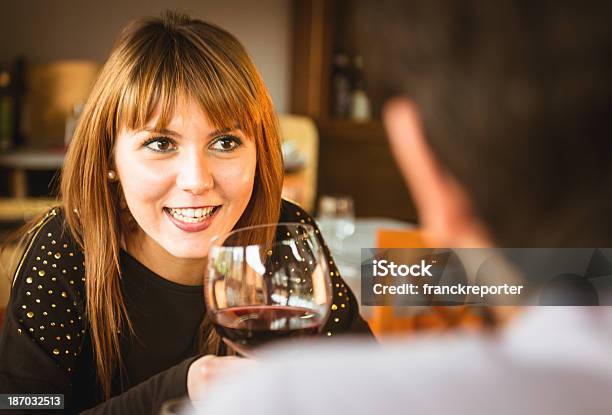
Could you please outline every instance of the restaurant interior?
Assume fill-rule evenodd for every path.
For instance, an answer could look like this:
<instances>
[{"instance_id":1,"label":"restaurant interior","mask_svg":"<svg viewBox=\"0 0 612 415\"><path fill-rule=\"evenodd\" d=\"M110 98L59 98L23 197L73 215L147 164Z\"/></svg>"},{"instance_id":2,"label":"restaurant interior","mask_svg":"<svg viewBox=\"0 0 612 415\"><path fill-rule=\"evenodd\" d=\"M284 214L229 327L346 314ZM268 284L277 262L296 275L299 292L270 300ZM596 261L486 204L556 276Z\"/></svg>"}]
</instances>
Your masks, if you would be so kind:
<instances>
[{"instance_id":1,"label":"restaurant interior","mask_svg":"<svg viewBox=\"0 0 612 415\"><path fill-rule=\"evenodd\" d=\"M81 110L97 74L121 28L135 18L158 15L166 9L180 10L225 28L243 42L258 67L269 90L279 117L285 167L283 196L297 202L317 219L343 276L359 300L361 247L420 247L428 245L418 229L418 218L407 188L393 159L381 121L376 89L363 78L363 68L375 63L362 60L362 49L373 45L358 44L353 36L351 0L268 0L253 2L247 0L211 1L144 1L92 3L65 1L52 3L37 0L29 2L4 2L0 16L0 38L11 40L0 44L0 241L5 242L0 269L0 308L7 304L13 273L20 257L9 238L34 216L57 204L58 180L65 154ZM406 311L364 306L360 310L378 337L415 331L442 332L451 329L484 330L490 319L461 307L448 308L440 307Z\"/></svg>"}]
</instances>

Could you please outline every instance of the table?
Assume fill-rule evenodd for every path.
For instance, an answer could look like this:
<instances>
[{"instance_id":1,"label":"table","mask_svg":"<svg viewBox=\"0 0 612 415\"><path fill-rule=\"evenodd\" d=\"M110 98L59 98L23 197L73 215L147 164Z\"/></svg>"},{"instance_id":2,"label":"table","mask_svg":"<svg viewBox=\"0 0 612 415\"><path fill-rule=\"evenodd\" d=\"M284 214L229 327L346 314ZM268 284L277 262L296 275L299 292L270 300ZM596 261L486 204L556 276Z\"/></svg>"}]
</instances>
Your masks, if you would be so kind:
<instances>
[{"instance_id":1,"label":"table","mask_svg":"<svg viewBox=\"0 0 612 415\"><path fill-rule=\"evenodd\" d=\"M62 146L55 148L22 148L6 153L0 155L0 167L4 167L10 169L11 173L10 181L12 197L19 198L25 198L28 194L26 175L26 171L31 170L58 170L62 167L65 156L65 150Z\"/></svg>"}]
</instances>

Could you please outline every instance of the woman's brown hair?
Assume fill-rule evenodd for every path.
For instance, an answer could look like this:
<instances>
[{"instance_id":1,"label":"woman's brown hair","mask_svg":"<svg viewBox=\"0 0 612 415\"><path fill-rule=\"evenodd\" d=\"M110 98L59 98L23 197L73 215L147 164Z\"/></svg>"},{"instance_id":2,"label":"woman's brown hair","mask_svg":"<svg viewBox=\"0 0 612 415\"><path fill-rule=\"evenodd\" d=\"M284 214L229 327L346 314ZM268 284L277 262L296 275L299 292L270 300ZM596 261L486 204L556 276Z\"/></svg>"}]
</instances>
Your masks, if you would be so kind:
<instances>
[{"instance_id":1,"label":"woman's brown hair","mask_svg":"<svg viewBox=\"0 0 612 415\"><path fill-rule=\"evenodd\" d=\"M253 192L248 205L235 227L277 222L279 216L282 179L282 161L277 123L270 97L258 72L243 46L230 34L216 26L175 13L168 13L162 17L140 20L129 25L121 35L108 60L103 67L86 104L68 151L61 178L61 196L68 226L85 253L86 295L86 309L98 376L105 397L110 397L112 376L121 366L119 343L121 330L131 329L120 287L121 273L119 259L121 243L133 230L134 222L124 203L120 184L108 181L107 174L113 165L112 156L115 137L121 128L142 129L157 109L160 113L155 128L162 129L170 122L178 98L186 97L199 103L213 126L218 129L238 126L247 136L253 138L256 146L257 162ZM208 352L215 352L213 342L207 341Z\"/></svg>"}]
</instances>

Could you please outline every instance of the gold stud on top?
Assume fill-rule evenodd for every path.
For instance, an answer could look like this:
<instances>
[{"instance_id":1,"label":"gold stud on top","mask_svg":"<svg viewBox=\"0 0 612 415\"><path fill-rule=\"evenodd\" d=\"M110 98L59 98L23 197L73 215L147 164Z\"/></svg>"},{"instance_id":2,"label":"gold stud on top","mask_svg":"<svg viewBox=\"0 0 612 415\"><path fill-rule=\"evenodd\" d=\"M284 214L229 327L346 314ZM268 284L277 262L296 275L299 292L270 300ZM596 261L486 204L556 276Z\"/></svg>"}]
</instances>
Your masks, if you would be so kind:
<instances>
[{"instance_id":1,"label":"gold stud on top","mask_svg":"<svg viewBox=\"0 0 612 415\"><path fill-rule=\"evenodd\" d=\"M34 317L34 313L31 311L26 314L28 318L32 318Z\"/></svg>"},{"instance_id":2,"label":"gold stud on top","mask_svg":"<svg viewBox=\"0 0 612 415\"><path fill-rule=\"evenodd\" d=\"M54 355L59 355L60 353L60 351L56 348L54 348L52 352Z\"/></svg>"},{"instance_id":3,"label":"gold stud on top","mask_svg":"<svg viewBox=\"0 0 612 415\"><path fill-rule=\"evenodd\" d=\"M27 283L32 283L33 281L32 277L27 277L26 280Z\"/></svg>"},{"instance_id":4,"label":"gold stud on top","mask_svg":"<svg viewBox=\"0 0 612 415\"><path fill-rule=\"evenodd\" d=\"M38 273L38 275L42 277L45 276L45 272L44 270L40 270Z\"/></svg>"},{"instance_id":5,"label":"gold stud on top","mask_svg":"<svg viewBox=\"0 0 612 415\"><path fill-rule=\"evenodd\" d=\"M67 298L68 296L66 292L64 291L62 291L61 295L63 298Z\"/></svg>"},{"instance_id":6,"label":"gold stud on top","mask_svg":"<svg viewBox=\"0 0 612 415\"><path fill-rule=\"evenodd\" d=\"M60 259L61 257L61 256L60 252L56 252L54 255L55 260L56 259Z\"/></svg>"}]
</instances>

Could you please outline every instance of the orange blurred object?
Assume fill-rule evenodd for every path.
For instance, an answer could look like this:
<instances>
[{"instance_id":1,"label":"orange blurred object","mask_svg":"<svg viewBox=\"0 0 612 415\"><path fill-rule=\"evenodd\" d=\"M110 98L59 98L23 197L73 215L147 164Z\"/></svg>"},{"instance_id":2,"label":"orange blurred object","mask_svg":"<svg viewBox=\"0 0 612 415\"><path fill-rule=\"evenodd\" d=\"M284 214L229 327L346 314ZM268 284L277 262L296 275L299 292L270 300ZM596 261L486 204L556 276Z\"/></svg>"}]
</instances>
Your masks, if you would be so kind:
<instances>
[{"instance_id":1,"label":"orange blurred object","mask_svg":"<svg viewBox=\"0 0 612 415\"><path fill-rule=\"evenodd\" d=\"M480 332L495 325L497 319L494 308L481 306L454 306L450 307L434 306L411 307L402 309L391 306L376 306L368 322L372 330L377 337L382 337L417 332L438 333L450 330L463 330L471 332ZM421 229L410 229L400 230L380 229L377 234L377 248L432 248L431 238L427 238Z\"/></svg>"}]
</instances>

